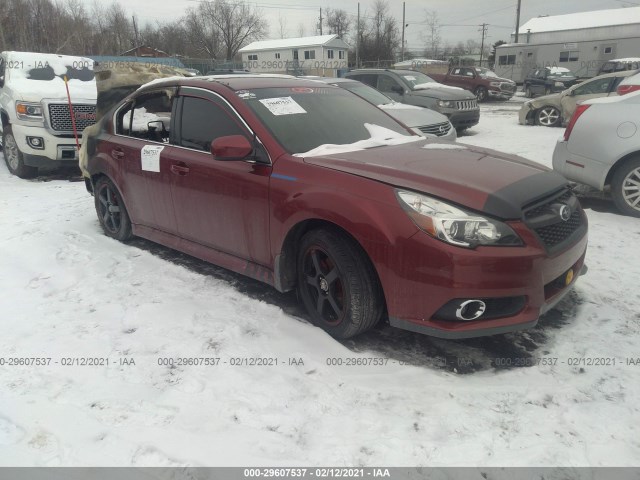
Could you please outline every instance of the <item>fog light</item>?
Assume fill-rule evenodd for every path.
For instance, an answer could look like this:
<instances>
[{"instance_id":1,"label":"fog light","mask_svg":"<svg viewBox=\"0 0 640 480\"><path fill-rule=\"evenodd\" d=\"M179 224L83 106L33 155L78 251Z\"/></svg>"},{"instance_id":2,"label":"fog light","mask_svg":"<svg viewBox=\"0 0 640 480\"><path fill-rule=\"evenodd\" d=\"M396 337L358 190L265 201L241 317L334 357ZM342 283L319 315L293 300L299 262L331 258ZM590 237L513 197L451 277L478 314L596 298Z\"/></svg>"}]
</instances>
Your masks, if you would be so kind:
<instances>
[{"instance_id":1,"label":"fog light","mask_svg":"<svg viewBox=\"0 0 640 480\"><path fill-rule=\"evenodd\" d=\"M35 149L42 150L44 149L44 138L40 137L27 136L27 142L31 147Z\"/></svg>"},{"instance_id":2,"label":"fog light","mask_svg":"<svg viewBox=\"0 0 640 480\"><path fill-rule=\"evenodd\" d=\"M457 319L461 320L466 321L474 320L480 318L484 313L486 309L486 305L483 301L479 300L467 300L460 304L456 311L456 315Z\"/></svg>"}]
</instances>

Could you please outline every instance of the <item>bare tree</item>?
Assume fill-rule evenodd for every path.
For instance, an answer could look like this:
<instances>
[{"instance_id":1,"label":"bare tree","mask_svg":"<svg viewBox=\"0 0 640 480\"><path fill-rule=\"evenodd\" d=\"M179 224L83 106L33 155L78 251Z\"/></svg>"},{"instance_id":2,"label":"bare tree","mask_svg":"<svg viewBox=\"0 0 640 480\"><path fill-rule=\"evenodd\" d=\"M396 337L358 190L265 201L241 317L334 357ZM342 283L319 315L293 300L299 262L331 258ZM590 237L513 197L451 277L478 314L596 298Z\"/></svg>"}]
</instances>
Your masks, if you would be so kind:
<instances>
[{"instance_id":1,"label":"bare tree","mask_svg":"<svg viewBox=\"0 0 640 480\"><path fill-rule=\"evenodd\" d=\"M389 6L387 2L383 0L377 0L374 5L372 15L363 15L358 29L360 40L360 59L365 62L392 63L395 59L397 50L400 44L398 26L396 19L389 12Z\"/></svg>"},{"instance_id":2,"label":"bare tree","mask_svg":"<svg viewBox=\"0 0 640 480\"><path fill-rule=\"evenodd\" d=\"M283 39L287 37L287 22L286 17L283 17L281 12L279 12L278 21L278 28L279 32L278 32L281 39Z\"/></svg>"},{"instance_id":3,"label":"bare tree","mask_svg":"<svg viewBox=\"0 0 640 480\"><path fill-rule=\"evenodd\" d=\"M297 31L298 37L304 37L306 34L306 30L305 25L301 22L300 21Z\"/></svg>"},{"instance_id":4,"label":"bare tree","mask_svg":"<svg viewBox=\"0 0 640 480\"><path fill-rule=\"evenodd\" d=\"M329 30L329 33L338 35L338 38L344 39L348 34L352 24L349 14L344 9L336 9L326 8L325 22Z\"/></svg>"},{"instance_id":5,"label":"bare tree","mask_svg":"<svg viewBox=\"0 0 640 480\"><path fill-rule=\"evenodd\" d=\"M437 12L432 10L432 11L425 11L426 17L425 22L426 26L426 30L423 34L423 39L426 44L425 54L431 58L437 59L440 45L442 41L440 33L441 28Z\"/></svg>"},{"instance_id":6,"label":"bare tree","mask_svg":"<svg viewBox=\"0 0 640 480\"><path fill-rule=\"evenodd\" d=\"M265 37L268 31L268 26L261 13L257 8L243 2L232 3L226 0L216 0L213 4L214 14L211 19L220 32L223 46L225 51L225 59L232 60L237 53L239 49L251 41L260 39Z\"/></svg>"}]
</instances>

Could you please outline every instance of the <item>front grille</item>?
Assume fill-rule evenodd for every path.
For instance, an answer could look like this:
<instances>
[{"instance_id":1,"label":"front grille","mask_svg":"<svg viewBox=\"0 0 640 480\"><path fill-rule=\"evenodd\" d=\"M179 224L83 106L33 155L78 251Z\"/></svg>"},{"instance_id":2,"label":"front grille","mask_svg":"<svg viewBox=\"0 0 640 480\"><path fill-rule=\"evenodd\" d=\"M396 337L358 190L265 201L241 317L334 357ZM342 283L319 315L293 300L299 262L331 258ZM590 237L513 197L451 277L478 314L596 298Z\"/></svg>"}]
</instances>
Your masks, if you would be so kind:
<instances>
[{"instance_id":1,"label":"front grille","mask_svg":"<svg viewBox=\"0 0 640 480\"><path fill-rule=\"evenodd\" d=\"M69 106L68 104L49 104L49 119L51 127L54 131L63 132L69 132L73 130ZM80 133L87 127L96 123L96 105L73 104L73 109L75 116L76 129Z\"/></svg>"},{"instance_id":2,"label":"front grille","mask_svg":"<svg viewBox=\"0 0 640 480\"><path fill-rule=\"evenodd\" d=\"M478 109L478 107L477 100L473 99L472 100L468 100L456 101L456 108L459 110L471 110Z\"/></svg>"},{"instance_id":3,"label":"front grille","mask_svg":"<svg viewBox=\"0 0 640 480\"><path fill-rule=\"evenodd\" d=\"M515 93L516 89L516 85L511 83L504 82L500 84L500 88L503 92L504 91L511 93Z\"/></svg>"},{"instance_id":4,"label":"front grille","mask_svg":"<svg viewBox=\"0 0 640 480\"><path fill-rule=\"evenodd\" d=\"M582 215L580 211L575 211L567 221L562 221L548 226L537 228L535 231L536 233L547 247L553 247L559 244L571 236L582 224Z\"/></svg>"},{"instance_id":5,"label":"front grille","mask_svg":"<svg viewBox=\"0 0 640 480\"><path fill-rule=\"evenodd\" d=\"M452 127L449 122L440 123L431 125L426 125L417 127L422 133L431 135L440 136L444 136L449 132Z\"/></svg>"},{"instance_id":6,"label":"front grille","mask_svg":"<svg viewBox=\"0 0 640 480\"><path fill-rule=\"evenodd\" d=\"M524 217L525 221L538 237L548 250L552 250L556 247L560 248L562 243L570 239L585 224L584 215L577 199L571 190L567 189L556 195L551 199L539 204L533 205L529 208L525 209ZM571 209L571 214L566 221L561 218L559 208L565 205Z\"/></svg>"}]
</instances>

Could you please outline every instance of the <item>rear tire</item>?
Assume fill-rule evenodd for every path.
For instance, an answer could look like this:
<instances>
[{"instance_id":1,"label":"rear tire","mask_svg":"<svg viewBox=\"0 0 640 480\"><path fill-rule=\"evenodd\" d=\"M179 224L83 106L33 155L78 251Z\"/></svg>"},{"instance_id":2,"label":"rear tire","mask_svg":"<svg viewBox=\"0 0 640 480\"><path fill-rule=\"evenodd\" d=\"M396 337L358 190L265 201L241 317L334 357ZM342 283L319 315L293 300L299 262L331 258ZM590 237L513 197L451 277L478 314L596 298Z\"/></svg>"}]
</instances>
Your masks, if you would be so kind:
<instances>
[{"instance_id":1,"label":"rear tire","mask_svg":"<svg viewBox=\"0 0 640 480\"><path fill-rule=\"evenodd\" d=\"M611 191L613 199L616 205L621 212L626 215L636 217L640 217L640 158L635 158L625 162L616 169L612 178L611 185Z\"/></svg>"},{"instance_id":2,"label":"rear tire","mask_svg":"<svg viewBox=\"0 0 640 480\"><path fill-rule=\"evenodd\" d=\"M5 125L3 131L3 135L2 142L5 161L8 169L12 174L24 179L32 178L36 176L38 171L37 167L28 166L24 164L24 157L17 144L10 125Z\"/></svg>"},{"instance_id":3,"label":"rear tire","mask_svg":"<svg viewBox=\"0 0 640 480\"><path fill-rule=\"evenodd\" d=\"M349 237L335 229L321 229L308 232L301 241L297 259L297 283L299 296L313 323L336 338L345 339L364 332L374 326L381 319L384 309L384 303L376 273L368 258L358 245Z\"/></svg>"},{"instance_id":4,"label":"rear tire","mask_svg":"<svg viewBox=\"0 0 640 480\"><path fill-rule=\"evenodd\" d=\"M105 234L110 237L123 242L129 240L132 236L131 223L122 197L111 180L106 177L101 177L96 183L94 190L95 207L99 222Z\"/></svg>"}]
</instances>

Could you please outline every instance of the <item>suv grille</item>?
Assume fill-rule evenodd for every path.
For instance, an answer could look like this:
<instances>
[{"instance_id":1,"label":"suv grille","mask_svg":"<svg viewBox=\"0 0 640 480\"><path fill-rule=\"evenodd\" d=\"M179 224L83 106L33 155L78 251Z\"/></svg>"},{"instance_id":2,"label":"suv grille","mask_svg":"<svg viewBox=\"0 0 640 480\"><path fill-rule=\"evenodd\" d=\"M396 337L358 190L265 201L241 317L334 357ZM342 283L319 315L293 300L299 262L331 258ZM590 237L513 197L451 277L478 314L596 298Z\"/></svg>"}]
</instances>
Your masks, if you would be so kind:
<instances>
[{"instance_id":1,"label":"suv grille","mask_svg":"<svg viewBox=\"0 0 640 480\"><path fill-rule=\"evenodd\" d=\"M452 127L449 122L440 123L431 125L426 125L417 127L422 133L427 134L438 136L444 136L449 132Z\"/></svg>"},{"instance_id":2,"label":"suv grille","mask_svg":"<svg viewBox=\"0 0 640 480\"><path fill-rule=\"evenodd\" d=\"M584 215L577 199L571 190L566 190L552 199L540 204L526 210L524 215L525 221L534 231L547 249L552 250L556 247L560 247L560 244L569 239L585 225ZM567 220L563 220L558 212L558 206L567 205L571 210L571 214Z\"/></svg>"},{"instance_id":3,"label":"suv grille","mask_svg":"<svg viewBox=\"0 0 640 480\"><path fill-rule=\"evenodd\" d=\"M478 107L477 100L473 99L474 100L470 100L456 101L456 108L459 110L471 110L478 109Z\"/></svg>"},{"instance_id":4,"label":"suv grille","mask_svg":"<svg viewBox=\"0 0 640 480\"><path fill-rule=\"evenodd\" d=\"M68 104L49 104L49 119L51 127L54 131L61 132L70 132L73 130L69 106ZM73 104L73 109L75 116L76 127L79 134L87 127L96 123L96 105Z\"/></svg>"}]
</instances>

